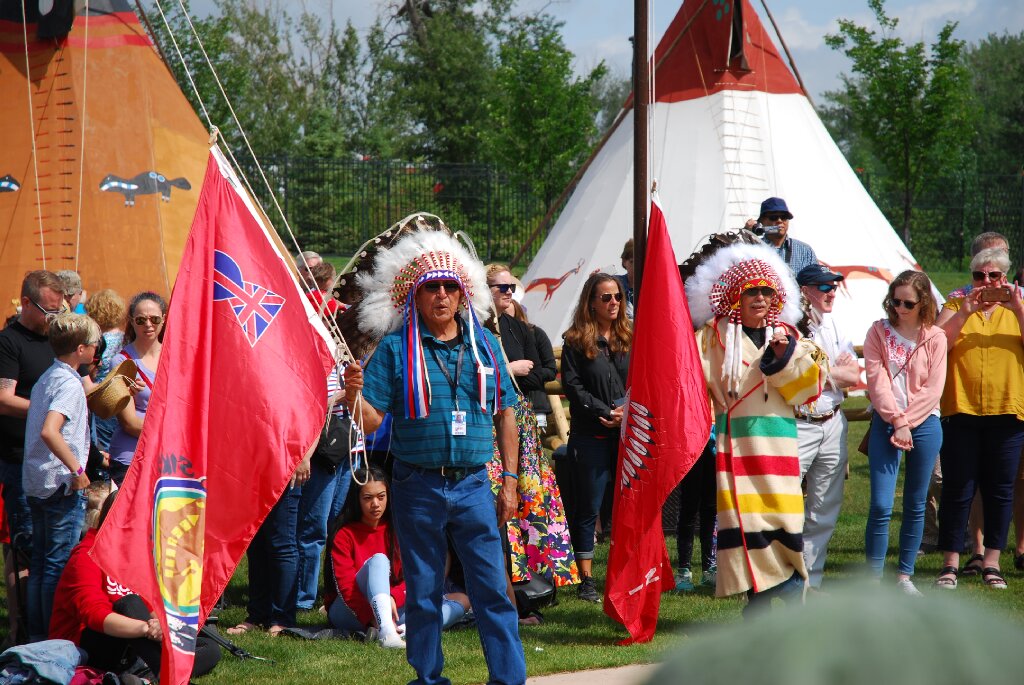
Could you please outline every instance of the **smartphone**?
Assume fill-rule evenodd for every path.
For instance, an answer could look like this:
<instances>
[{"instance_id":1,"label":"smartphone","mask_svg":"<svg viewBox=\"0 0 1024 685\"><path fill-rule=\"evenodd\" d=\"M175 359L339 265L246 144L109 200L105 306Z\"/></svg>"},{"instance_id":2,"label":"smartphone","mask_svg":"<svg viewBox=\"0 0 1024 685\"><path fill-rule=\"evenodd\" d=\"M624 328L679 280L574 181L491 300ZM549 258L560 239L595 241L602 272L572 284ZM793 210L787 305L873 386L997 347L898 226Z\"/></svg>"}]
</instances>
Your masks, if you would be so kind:
<instances>
[{"instance_id":1,"label":"smartphone","mask_svg":"<svg viewBox=\"0 0 1024 685\"><path fill-rule=\"evenodd\" d=\"M988 303L997 302L1006 302L1010 301L1013 290L1008 286L999 286L1001 287L987 288L983 289L980 296L980 301Z\"/></svg>"}]
</instances>

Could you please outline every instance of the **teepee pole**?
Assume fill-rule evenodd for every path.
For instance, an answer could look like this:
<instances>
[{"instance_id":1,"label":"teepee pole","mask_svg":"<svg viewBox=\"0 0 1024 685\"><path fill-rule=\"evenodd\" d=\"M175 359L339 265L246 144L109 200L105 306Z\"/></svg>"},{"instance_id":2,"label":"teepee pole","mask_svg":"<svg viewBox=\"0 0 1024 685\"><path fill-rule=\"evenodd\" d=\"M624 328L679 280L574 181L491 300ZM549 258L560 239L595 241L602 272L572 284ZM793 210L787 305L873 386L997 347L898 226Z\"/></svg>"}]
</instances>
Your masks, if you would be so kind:
<instances>
[{"instance_id":1,"label":"teepee pole","mask_svg":"<svg viewBox=\"0 0 1024 685\"><path fill-rule=\"evenodd\" d=\"M650 97L650 59L648 33L648 0L634 0L634 17L633 98L634 112L633 161L634 181L633 192L634 220L633 224L634 254L633 290L637 294L636 303L638 305L646 250L648 204L650 200L648 185L648 109Z\"/></svg>"},{"instance_id":2,"label":"teepee pole","mask_svg":"<svg viewBox=\"0 0 1024 685\"><path fill-rule=\"evenodd\" d=\"M806 98L814 105L813 100L810 95L805 86L799 71L777 24L765 0L760 0L772 25L789 62L791 68Z\"/></svg>"}]
</instances>

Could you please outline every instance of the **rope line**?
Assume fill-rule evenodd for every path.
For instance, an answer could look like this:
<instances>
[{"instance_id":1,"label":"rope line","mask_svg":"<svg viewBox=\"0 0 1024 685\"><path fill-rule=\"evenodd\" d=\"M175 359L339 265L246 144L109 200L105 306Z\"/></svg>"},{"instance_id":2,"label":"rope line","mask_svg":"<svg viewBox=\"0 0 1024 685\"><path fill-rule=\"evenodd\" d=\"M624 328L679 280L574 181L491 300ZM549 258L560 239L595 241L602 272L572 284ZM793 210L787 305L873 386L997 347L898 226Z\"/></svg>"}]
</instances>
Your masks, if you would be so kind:
<instances>
[{"instance_id":1,"label":"rope line","mask_svg":"<svg viewBox=\"0 0 1024 685\"><path fill-rule=\"evenodd\" d=\"M87 113L88 64L89 56L89 26L90 0L85 0L84 13L85 19L83 73L83 83L81 103L81 137L79 149L79 162L77 216L74 267L76 272L79 268L80 242L83 208L82 201L84 182L84 167Z\"/></svg>"},{"instance_id":2,"label":"rope line","mask_svg":"<svg viewBox=\"0 0 1024 685\"><path fill-rule=\"evenodd\" d=\"M36 208L39 230L41 256L43 269L46 269L46 257L42 211L42 206L39 185L39 176L36 137L36 131L33 110L33 101L31 72L25 3L21 4L23 23L22 21L24 45L28 112L31 130L31 138L36 200Z\"/></svg>"}]
</instances>

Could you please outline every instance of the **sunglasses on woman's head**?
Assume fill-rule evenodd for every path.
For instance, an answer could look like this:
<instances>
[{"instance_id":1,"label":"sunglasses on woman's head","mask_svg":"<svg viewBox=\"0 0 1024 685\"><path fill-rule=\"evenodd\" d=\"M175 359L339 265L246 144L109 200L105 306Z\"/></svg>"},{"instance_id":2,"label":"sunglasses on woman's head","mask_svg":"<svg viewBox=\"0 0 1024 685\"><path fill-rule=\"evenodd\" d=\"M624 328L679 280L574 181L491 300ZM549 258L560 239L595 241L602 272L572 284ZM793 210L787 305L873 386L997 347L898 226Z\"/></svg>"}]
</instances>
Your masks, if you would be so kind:
<instances>
[{"instance_id":1,"label":"sunglasses on woman's head","mask_svg":"<svg viewBox=\"0 0 1024 685\"><path fill-rule=\"evenodd\" d=\"M148 322L155 326L159 326L163 321L163 317L158 315L144 316L139 316L134 317L133 322L139 326L144 326Z\"/></svg>"},{"instance_id":2,"label":"sunglasses on woman's head","mask_svg":"<svg viewBox=\"0 0 1024 685\"><path fill-rule=\"evenodd\" d=\"M1004 274L1002 271L992 271L988 272L980 271L972 271L972 278L976 281L983 281L987 276L989 280L994 281L1000 280Z\"/></svg>"},{"instance_id":3,"label":"sunglasses on woman's head","mask_svg":"<svg viewBox=\"0 0 1024 685\"><path fill-rule=\"evenodd\" d=\"M459 291L460 287L458 281L428 281L421 286L429 293L436 293L443 287L446 293L453 293Z\"/></svg>"},{"instance_id":4,"label":"sunglasses on woman's head","mask_svg":"<svg viewBox=\"0 0 1024 685\"><path fill-rule=\"evenodd\" d=\"M762 287L752 287L744 291L745 295L755 296L759 295L770 299L776 295L776 289L766 286Z\"/></svg>"},{"instance_id":5,"label":"sunglasses on woman's head","mask_svg":"<svg viewBox=\"0 0 1024 685\"><path fill-rule=\"evenodd\" d=\"M899 308L901 307L907 310L913 310L919 303L919 301L906 300L902 300L897 298L891 298L891 301L894 308Z\"/></svg>"},{"instance_id":6,"label":"sunglasses on woman's head","mask_svg":"<svg viewBox=\"0 0 1024 685\"><path fill-rule=\"evenodd\" d=\"M621 302L623 298L622 293L604 293L599 296L600 300L604 303L608 303L614 298L616 302Z\"/></svg>"},{"instance_id":7,"label":"sunglasses on woman's head","mask_svg":"<svg viewBox=\"0 0 1024 685\"><path fill-rule=\"evenodd\" d=\"M516 293L516 283L511 283L505 284L504 282L499 284L490 284L489 288L497 288L502 294L509 293Z\"/></svg>"}]
</instances>

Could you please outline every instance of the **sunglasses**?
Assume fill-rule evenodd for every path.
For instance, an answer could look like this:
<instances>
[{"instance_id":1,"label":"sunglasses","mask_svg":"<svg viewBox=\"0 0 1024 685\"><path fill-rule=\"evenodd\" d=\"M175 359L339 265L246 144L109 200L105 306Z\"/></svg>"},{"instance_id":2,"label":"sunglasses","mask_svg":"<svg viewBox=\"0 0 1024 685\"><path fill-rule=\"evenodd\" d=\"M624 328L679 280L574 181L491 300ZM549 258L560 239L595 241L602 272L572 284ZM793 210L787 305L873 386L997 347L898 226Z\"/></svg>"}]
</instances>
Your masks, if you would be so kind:
<instances>
[{"instance_id":1,"label":"sunglasses","mask_svg":"<svg viewBox=\"0 0 1024 685\"><path fill-rule=\"evenodd\" d=\"M54 317L64 312L65 308L63 304L58 308L53 310L49 310L43 307L37 302L30 299L29 301L41 312L47 317Z\"/></svg>"},{"instance_id":2,"label":"sunglasses","mask_svg":"<svg viewBox=\"0 0 1024 685\"><path fill-rule=\"evenodd\" d=\"M616 302L621 302L623 298L622 293L604 293L600 295L600 300L604 303L608 303L614 298Z\"/></svg>"},{"instance_id":3,"label":"sunglasses","mask_svg":"<svg viewBox=\"0 0 1024 685\"><path fill-rule=\"evenodd\" d=\"M454 293L460 291L460 287L458 281L428 281L421 286L429 293L437 293L443 287L446 293Z\"/></svg>"},{"instance_id":4,"label":"sunglasses","mask_svg":"<svg viewBox=\"0 0 1024 685\"><path fill-rule=\"evenodd\" d=\"M765 286L761 287L751 287L743 292L744 295L756 296L759 295L769 299L776 295L776 290L770 287Z\"/></svg>"},{"instance_id":5,"label":"sunglasses","mask_svg":"<svg viewBox=\"0 0 1024 685\"><path fill-rule=\"evenodd\" d=\"M988 272L980 271L972 271L972 277L974 281L984 281L987 275L989 280L994 281L1000 280L1004 274L1002 271L992 271Z\"/></svg>"},{"instance_id":6,"label":"sunglasses","mask_svg":"<svg viewBox=\"0 0 1024 685\"><path fill-rule=\"evenodd\" d=\"M903 300L896 298L891 298L891 302L894 308L899 308L901 307L909 311L914 309L919 303L919 301Z\"/></svg>"},{"instance_id":7,"label":"sunglasses","mask_svg":"<svg viewBox=\"0 0 1024 685\"><path fill-rule=\"evenodd\" d=\"M832 292L838 288L837 284L831 283L829 284L819 284L815 287L821 292L825 293Z\"/></svg>"},{"instance_id":8,"label":"sunglasses","mask_svg":"<svg viewBox=\"0 0 1024 685\"><path fill-rule=\"evenodd\" d=\"M133 318L134 325L143 326L150 322L154 326L159 326L163 321L163 317L158 315L144 316L139 315Z\"/></svg>"},{"instance_id":9,"label":"sunglasses","mask_svg":"<svg viewBox=\"0 0 1024 685\"><path fill-rule=\"evenodd\" d=\"M502 294L509 293L515 293L517 287L515 283L502 284L492 284L488 287L493 288L497 288Z\"/></svg>"},{"instance_id":10,"label":"sunglasses","mask_svg":"<svg viewBox=\"0 0 1024 685\"><path fill-rule=\"evenodd\" d=\"M788 217L786 215L778 214L768 214L763 217L764 220L771 221L779 221L788 220Z\"/></svg>"}]
</instances>

